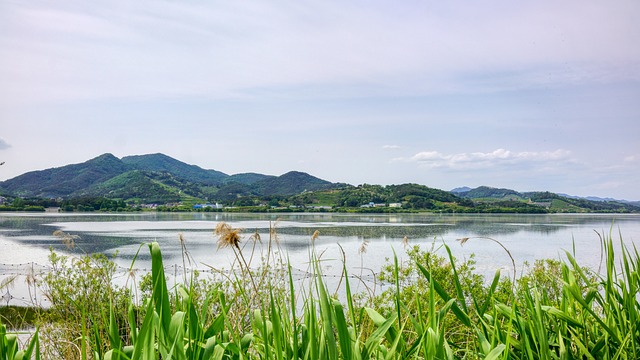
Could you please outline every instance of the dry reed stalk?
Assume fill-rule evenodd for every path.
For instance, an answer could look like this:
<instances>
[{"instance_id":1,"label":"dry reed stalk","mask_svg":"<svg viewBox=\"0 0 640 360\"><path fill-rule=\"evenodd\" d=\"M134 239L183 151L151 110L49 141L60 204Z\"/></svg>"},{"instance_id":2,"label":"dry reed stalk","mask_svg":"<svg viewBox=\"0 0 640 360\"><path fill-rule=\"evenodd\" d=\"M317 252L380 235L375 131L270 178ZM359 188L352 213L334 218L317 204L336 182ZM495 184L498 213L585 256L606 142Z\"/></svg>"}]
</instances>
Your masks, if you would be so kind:
<instances>
[{"instance_id":1,"label":"dry reed stalk","mask_svg":"<svg viewBox=\"0 0 640 360\"><path fill-rule=\"evenodd\" d=\"M216 227L213 233L219 237L218 244L218 249L222 248L231 247L242 268L242 264L244 264L245 270L251 281L256 295L258 294L258 288L253 277L253 276L240 247L241 238L240 234L242 230L238 228L233 228L228 224L224 222L220 222Z\"/></svg>"},{"instance_id":2,"label":"dry reed stalk","mask_svg":"<svg viewBox=\"0 0 640 360\"><path fill-rule=\"evenodd\" d=\"M73 235L65 232L61 230L55 230L52 234L60 239L61 239L66 248L70 250L75 248L75 240L81 238L77 235Z\"/></svg>"}]
</instances>

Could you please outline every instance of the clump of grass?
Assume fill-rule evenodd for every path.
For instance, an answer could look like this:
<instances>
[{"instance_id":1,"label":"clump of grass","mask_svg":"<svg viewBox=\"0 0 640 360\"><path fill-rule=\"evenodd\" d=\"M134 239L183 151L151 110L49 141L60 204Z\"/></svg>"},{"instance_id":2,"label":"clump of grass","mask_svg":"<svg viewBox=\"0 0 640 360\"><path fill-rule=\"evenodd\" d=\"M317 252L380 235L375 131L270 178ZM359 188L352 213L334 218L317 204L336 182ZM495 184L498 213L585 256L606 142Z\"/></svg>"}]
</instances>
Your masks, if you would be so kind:
<instances>
[{"instance_id":1,"label":"clump of grass","mask_svg":"<svg viewBox=\"0 0 640 360\"><path fill-rule=\"evenodd\" d=\"M0 319L3 324L8 325L8 329L18 329L16 330L31 328L35 327L39 316L38 312L45 312L48 310L34 307L24 306L9 305L5 306L0 306Z\"/></svg>"}]
</instances>

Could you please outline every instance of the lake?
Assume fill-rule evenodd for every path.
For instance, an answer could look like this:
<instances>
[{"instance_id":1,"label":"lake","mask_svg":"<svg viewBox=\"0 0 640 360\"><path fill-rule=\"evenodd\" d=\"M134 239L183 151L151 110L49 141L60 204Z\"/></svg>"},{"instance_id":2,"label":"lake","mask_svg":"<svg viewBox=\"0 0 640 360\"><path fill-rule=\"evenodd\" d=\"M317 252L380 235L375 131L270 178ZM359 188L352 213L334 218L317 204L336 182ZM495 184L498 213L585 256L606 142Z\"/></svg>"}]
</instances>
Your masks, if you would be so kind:
<instances>
[{"instance_id":1,"label":"lake","mask_svg":"<svg viewBox=\"0 0 640 360\"><path fill-rule=\"evenodd\" d=\"M312 235L316 230L320 233L313 245L321 256L324 272L328 277L337 276L342 268L341 248L345 251L348 273L373 276L395 252L401 261L406 259L405 246L416 245L443 253L442 244L447 244L458 259L467 259L474 253L478 272L489 276L501 268L507 277L513 270L510 259L500 245L486 238L497 240L510 251L515 260L518 274L525 270L525 263L544 258L561 258L565 250L572 251L581 264L597 269L600 262L600 241L597 233L612 234L617 243L621 235L625 243L640 245L640 214L557 214L547 215L481 214L475 215L443 214L365 214L303 213L284 214L208 213L138 213L134 214L64 213L1 213L0 218L0 279L15 274L23 276L29 266L46 270L49 248L61 253L76 255L97 252L112 255L125 274L139 250L134 267L145 271L151 267L146 243L156 241L161 245L165 266L177 270L183 263L180 235L194 261L191 267L202 270L229 269L236 258L230 248L219 249L213 231L218 223L224 222L242 230L243 253L248 257L255 245L254 255L259 253L260 246L267 246L271 227L276 229L278 243L272 243L301 275L307 270ZM74 249L68 249L53 233L56 229L77 236ZM3 295L5 300L19 303L25 296L18 279L15 287ZM249 238L257 232L263 242L254 242ZM456 239L471 238L462 247ZM257 255L250 261L254 264L259 260ZM366 242L366 252L359 251Z\"/></svg>"}]
</instances>

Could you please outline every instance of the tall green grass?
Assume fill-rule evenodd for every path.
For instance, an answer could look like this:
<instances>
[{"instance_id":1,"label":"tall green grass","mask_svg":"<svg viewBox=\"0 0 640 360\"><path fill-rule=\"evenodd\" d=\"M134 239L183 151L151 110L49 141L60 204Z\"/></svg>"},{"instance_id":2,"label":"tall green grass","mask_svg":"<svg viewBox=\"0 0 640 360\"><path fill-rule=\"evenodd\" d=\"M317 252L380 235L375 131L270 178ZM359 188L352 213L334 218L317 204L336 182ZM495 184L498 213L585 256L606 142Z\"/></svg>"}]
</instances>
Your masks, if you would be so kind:
<instances>
[{"instance_id":1,"label":"tall green grass","mask_svg":"<svg viewBox=\"0 0 640 360\"><path fill-rule=\"evenodd\" d=\"M385 297L360 301L352 291L345 265L343 269L343 300L339 300L328 291L317 254L310 252L310 272L315 275L305 287L294 283L291 267L285 261L282 276L275 277L250 267L251 257L236 253L240 274L227 277L228 285L214 284L207 288L198 288L193 280L184 278L182 283L170 288L165 277L160 246L156 243L149 244L152 266L150 295L139 306L130 301L126 316L119 315L117 307L111 306L100 317L90 313L80 304L82 316L96 320L86 323L77 339L77 358L110 360L119 359L186 359L472 359L640 359L639 255L635 246L629 248L621 240L616 252L611 235L601 239L605 264L604 271L599 274L581 267L570 252L565 253L566 260L546 263L542 271L525 275L515 284L497 272L490 282L477 282L468 264L456 262L448 247L446 259L432 253L415 253L410 269L393 258L391 285ZM21 352L15 336L0 326L0 359L41 358L40 343L37 333ZM230 244L236 252L243 250L234 239ZM406 280L417 274L412 287Z\"/></svg>"}]
</instances>

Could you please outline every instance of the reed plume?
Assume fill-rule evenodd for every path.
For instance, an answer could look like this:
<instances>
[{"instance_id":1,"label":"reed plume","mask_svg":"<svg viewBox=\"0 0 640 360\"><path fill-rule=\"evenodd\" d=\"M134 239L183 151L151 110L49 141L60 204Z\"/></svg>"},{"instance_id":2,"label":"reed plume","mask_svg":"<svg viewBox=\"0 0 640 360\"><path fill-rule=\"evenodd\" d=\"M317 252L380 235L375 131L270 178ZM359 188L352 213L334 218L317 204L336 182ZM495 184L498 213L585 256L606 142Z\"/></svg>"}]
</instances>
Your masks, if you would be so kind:
<instances>
[{"instance_id":1,"label":"reed plume","mask_svg":"<svg viewBox=\"0 0 640 360\"><path fill-rule=\"evenodd\" d=\"M65 232L61 230L55 230L52 234L62 240L63 243L67 249L71 250L75 248L75 240L81 238L77 235L73 235Z\"/></svg>"},{"instance_id":2,"label":"reed plume","mask_svg":"<svg viewBox=\"0 0 640 360\"><path fill-rule=\"evenodd\" d=\"M233 228L228 224L224 222L220 222L215 228L214 232L218 237L218 249L222 248L231 247L236 249L241 250L239 245L241 240L240 235L241 229Z\"/></svg>"},{"instance_id":3,"label":"reed plume","mask_svg":"<svg viewBox=\"0 0 640 360\"><path fill-rule=\"evenodd\" d=\"M218 238L218 249L222 248L231 247L242 269L242 265L244 264L244 269L251 280L256 295L258 292L258 288L253 277L253 276L240 247L241 238L240 234L242 230L238 228L234 228L225 222L221 222L215 227L214 233Z\"/></svg>"}]
</instances>

